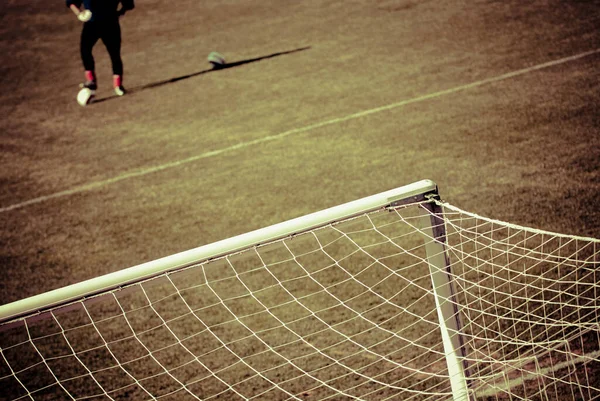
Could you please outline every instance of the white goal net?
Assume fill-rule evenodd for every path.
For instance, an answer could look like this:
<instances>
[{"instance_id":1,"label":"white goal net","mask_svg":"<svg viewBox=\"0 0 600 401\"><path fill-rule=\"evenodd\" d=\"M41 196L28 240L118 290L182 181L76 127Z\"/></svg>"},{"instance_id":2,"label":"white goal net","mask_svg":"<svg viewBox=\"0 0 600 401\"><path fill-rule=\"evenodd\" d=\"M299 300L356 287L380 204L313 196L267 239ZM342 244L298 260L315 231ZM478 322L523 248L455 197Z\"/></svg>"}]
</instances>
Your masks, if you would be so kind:
<instances>
[{"instance_id":1,"label":"white goal net","mask_svg":"<svg viewBox=\"0 0 600 401\"><path fill-rule=\"evenodd\" d=\"M311 222L308 228L276 238L269 229L257 230L269 239L189 263L173 262L161 270L107 290L103 281L89 295L64 297L64 303L52 301L49 307L0 307L0 400L441 400L462 398L452 383L456 374L444 335L461 341L454 353L462 366L458 370L469 394L463 399L496 400L600 400L600 272L600 240L541 232L475 216L427 196L433 187L427 181L423 193L401 191L402 196L385 194L383 204L333 221ZM454 294L440 294L432 283L433 267L446 277ZM454 322L445 334L440 321L440 305L451 305L457 314L446 318ZM431 249L442 249L446 266L431 267Z\"/></svg>"},{"instance_id":2,"label":"white goal net","mask_svg":"<svg viewBox=\"0 0 600 401\"><path fill-rule=\"evenodd\" d=\"M570 236L521 227L480 217L444 203L444 218L448 233L448 250L453 280L463 323L462 336L468 350L469 387L479 399L544 400L589 400L600 399L600 240Z\"/></svg>"}]
</instances>

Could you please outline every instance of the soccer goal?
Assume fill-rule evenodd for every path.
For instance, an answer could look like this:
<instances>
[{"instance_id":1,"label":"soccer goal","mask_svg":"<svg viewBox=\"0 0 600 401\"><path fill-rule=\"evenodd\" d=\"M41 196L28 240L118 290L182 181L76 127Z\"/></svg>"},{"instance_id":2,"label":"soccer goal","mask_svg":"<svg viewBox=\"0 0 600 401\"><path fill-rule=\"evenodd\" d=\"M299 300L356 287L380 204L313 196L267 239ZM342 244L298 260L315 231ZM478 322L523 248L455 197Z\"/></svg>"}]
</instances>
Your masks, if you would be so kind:
<instances>
[{"instance_id":1,"label":"soccer goal","mask_svg":"<svg viewBox=\"0 0 600 401\"><path fill-rule=\"evenodd\" d=\"M440 200L435 183L426 180L40 295L0 307L0 400L513 400L600 400L600 241L524 228L468 213Z\"/></svg>"}]
</instances>

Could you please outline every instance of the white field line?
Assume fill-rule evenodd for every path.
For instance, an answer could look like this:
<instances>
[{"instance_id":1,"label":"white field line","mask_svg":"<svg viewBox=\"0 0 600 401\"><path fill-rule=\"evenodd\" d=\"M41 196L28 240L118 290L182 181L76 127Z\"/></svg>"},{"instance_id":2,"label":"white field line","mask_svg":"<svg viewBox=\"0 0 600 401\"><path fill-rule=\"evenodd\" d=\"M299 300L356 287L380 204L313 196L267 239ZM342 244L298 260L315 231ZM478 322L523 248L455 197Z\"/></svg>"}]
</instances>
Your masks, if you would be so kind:
<instances>
[{"instance_id":1,"label":"white field line","mask_svg":"<svg viewBox=\"0 0 600 401\"><path fill-rule=\"evenodd\" d=\"M517 70L497 76L481 80L398 102L366 110L321 122L252 140L216 150L206 152L195 156L159 165L124 173L114 177L85 184L51 194L34 198L0 208L1 213L21 208L53 199L93 190L128 179L142 176L190 163L199 160L259 144L280 139L292 135L351 120L397 108L407 105L443 96L522 75L538 70L562 64L589 56L600 52L600 48L590 51Z\"/></svg>"},{"instance_id":2,"label":"white field line","mask_svg":"<svg viewBox=\"0 0 600 401\"><path fill-rule=\"evenodd\" d=\"M597 361L600 356L600 351L596 351L565 361L558 363L554 366L543 368L538 371L504 382L486 383L475 390L477 397L487 397L495 395L501 392L506 392L513 388L521 385L527 381L538 379L545 379L548 374L553 373L567 367L571 367L583 362ZM483 389L486 385L490 387Z\"/></svg>"}]
</instances>

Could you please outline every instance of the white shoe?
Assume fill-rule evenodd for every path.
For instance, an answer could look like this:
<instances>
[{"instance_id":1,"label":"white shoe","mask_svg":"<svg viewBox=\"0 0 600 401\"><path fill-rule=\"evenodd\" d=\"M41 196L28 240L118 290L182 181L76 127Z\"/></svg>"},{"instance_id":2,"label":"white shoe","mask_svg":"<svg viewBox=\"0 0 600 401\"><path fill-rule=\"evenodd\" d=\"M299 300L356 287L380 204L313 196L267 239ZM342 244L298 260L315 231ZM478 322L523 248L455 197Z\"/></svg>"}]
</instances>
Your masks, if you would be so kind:
<instances>
[{"instance_id":1,"label":"white shoe","mask_svg":"<svg viewBox=\"0 0 600 401\"><path fill-rule=\"evenodd\" d=\"M83 88L87 88L95 92L96 88L97 90L97 85L96 81L87 81L83 83L78 84L80 85L78 86L83 89Z\"/></svg>"},{"instance_id":2,"label":"white shoe","mask_svg":"<svg viewBox=\"0 0 600 401\"><path fill-rule=\"evenodd\" d=\"M126 92L125 88L121 85L114 88L114 91L117 96L122 96L126 94Z\"/></svg>"}]
</instances>

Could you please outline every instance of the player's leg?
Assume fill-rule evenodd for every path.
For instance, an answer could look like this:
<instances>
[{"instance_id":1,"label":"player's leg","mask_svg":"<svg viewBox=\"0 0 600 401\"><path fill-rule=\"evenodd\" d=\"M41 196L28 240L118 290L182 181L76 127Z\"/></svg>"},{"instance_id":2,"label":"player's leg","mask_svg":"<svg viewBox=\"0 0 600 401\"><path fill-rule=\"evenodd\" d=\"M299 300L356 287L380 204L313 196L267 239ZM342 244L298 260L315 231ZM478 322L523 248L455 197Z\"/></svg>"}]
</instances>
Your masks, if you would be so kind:
<instances>
[{"instance_id":1,"label":"player's leg","mask_svg":"<svg viewBox=\"0 0 600 401\"><path fill-rule=\"evenodd\" d=\"M115 93L119 96L125 95L125 90L123 86L123 64L121 56L121 32L118 20L113 22L106 23L103 28L104 28L102 39L107 49L111 60L113 72L113 86Z\"/></svg>"},{"instance_id":2,"label":"player's leg","mask_svg":"<svg viewBox=\"0 0 600 401\"><path fill-rule=\"evenodd\" d=\"M85 70L85 82L80 86L86 87L93 91L97 90L97 83L95 73L95 63L92 52L94 46L97 42L99 38L98 30L96 25L93 21L84 23L81 35L80 48L81 59Z\"/></svg>"}]
</instances>

